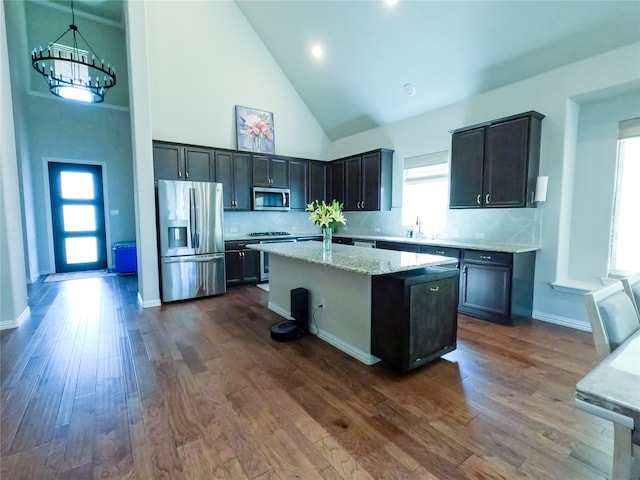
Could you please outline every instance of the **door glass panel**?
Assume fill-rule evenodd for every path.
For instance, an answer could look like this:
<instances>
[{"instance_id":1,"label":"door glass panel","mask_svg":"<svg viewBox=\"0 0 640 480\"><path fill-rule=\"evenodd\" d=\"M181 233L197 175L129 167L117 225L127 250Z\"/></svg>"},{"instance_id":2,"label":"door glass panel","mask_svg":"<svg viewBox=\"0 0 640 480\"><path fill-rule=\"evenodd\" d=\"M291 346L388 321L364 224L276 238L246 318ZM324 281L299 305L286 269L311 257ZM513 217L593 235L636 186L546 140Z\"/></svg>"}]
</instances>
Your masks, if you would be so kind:
<instances>
[{"instance_id":1,"label":"door glass panel","mask_svg":"<svg viewBox=\"0 0 640 480\"><path fill-rule=\"evenodd\" d=\"M98 258L97 243L96 237L71 237L65 239L65 250L67 263L72 264L96 262Z\"/></svg>"},{"instance_id":2,"label":"door glass panel","mask_svg":"<svg viewBox=\"0 0 640 480\"><path fill-rule=\"evenodd\" d=\"M96 230L96 220L95 207L91 205L63 205L63 216L64 230L65 232L94 231Z\"/></svg>"},{"instance_id":3,"label":"door glass panel","mask_svg":"<svg viewBox=\"0 0 640 480\"><path fill-rule=\"evenodd\" d=\"M67 171L62 171L60 174L61 186L61 195L63 199L94 199L95 194L94 189L93 175L91 173Z\"/></svg>"}]
</instances>

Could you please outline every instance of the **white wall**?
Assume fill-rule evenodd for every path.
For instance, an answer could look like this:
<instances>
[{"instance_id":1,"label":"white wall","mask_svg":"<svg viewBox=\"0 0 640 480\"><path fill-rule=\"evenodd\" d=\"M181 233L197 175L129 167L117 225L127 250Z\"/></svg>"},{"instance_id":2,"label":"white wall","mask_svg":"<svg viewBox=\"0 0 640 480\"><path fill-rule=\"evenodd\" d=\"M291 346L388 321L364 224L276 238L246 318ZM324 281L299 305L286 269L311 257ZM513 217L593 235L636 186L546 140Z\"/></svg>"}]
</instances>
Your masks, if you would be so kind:
<instances>
[{"instance_id":1,"label":"white wall","mask_svg":"<svg viewBox=\"0 0 640 480\"><path fill-rule=\"evenodd\" d=\"M236 148L235 104L274 112L275 148L278 154L307 158L326 159L330 151L330 142L317 122L234 2L173 1L173 2L147 2L147 20L149 52L151 111L153 138L215 147Z\"/></svg>"},{"instance_id":2,"label":"white wall","mask_svg":"<svg viewBox=\"0 0 640 480\"><path fill-rule=\"evenodd\" d=\"M0 276L0 329L17 327L29 312L27 298L20 200L17 167L17 160L9 70L9 64L5 23L4 1L0 6L0 206Z\"/></svg>"},{"instance_id":3,"label":"white wall","mask_svg":"<svg viewBox=\"0 0 640 480\"><path fill-rule=\"evenodd\" d=\"M581 101L577 135L576 157L573 184L571 235L568 269L568 275L571 280L588 281L597 284L608 274L608 255L610 239L610 227L612 220L617 157L618 121L626 119L640 117L640 93L633 92L593 101Z\"/></svg>"},{"instance_id":4,"label":"white wall","mask_svg":"<svg viewBox=\"0 0 640 480\"><path fill-rule=\"evenodd\" d=\"M574 98L581 98L593 92L613 91L619 93L634 88L638 93L640 44L635 44L545 73L472 98L466 101L404 121L367 131L335 142L332 157L338 157L378 147L395 149L393 180L393 206L400 207L402 199L402 171L404 158L427 153L450 149L450 130L464 126L529 110L536 110L546 115L542 125L542 136L540 174L549 176L548 200L538 209L541 219L539 227L532 221L532 228L540 228L541 248L537 255L534 313L534 317L586 329L588 322L582 296L554 290L551 283L569 283L568 259L571 243L572 196L566 197L571 191L574 179L575 133L577 129ZM589 255L600 257L607 252L592 250ZM477 213L469 211L463 214L472 219ZM601 217L599 228L609 229ZM595 191L596 198L610 193Z\"/></svg>"}]
</instances>

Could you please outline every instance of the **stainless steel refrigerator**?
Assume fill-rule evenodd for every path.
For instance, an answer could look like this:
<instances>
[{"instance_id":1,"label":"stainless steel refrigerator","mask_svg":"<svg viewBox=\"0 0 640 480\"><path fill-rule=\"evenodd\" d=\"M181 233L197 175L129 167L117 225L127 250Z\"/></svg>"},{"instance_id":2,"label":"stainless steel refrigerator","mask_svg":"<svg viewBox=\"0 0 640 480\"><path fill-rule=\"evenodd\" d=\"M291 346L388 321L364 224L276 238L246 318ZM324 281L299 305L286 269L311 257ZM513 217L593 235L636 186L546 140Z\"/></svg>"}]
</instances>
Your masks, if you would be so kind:
<instances>
[{"instance_id":1,"label":"stainless steel refrigerator","mask_svg":"<svg viewBox=\"0 0 640 480\"><path fill-rule=\"evenodd\" d=\"M157 210L162 301L167 302L224 293L226 289L224 245L222 183L181 181L157 180Z\"/></svg>"}]
</instances>

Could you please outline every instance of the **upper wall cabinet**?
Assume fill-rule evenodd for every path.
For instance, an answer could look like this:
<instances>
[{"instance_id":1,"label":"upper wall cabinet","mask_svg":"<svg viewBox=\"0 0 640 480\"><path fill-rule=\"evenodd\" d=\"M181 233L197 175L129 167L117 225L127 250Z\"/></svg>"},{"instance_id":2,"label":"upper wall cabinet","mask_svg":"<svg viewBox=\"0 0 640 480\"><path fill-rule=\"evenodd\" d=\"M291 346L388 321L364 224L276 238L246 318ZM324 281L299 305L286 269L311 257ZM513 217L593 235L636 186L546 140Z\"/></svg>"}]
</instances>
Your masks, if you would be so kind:
<instances>
[{"instance_id":1,"label":"upper wall cabinet","mask_svg":"<svg viewBox=\"0 0 640 480\"><path fill-rule=\"evenodd\" d=\"M213 150L208 148L191 146L176 144L165 142L153 141L153 149L154 179L179 180L202 181L213 181L214 177L214 157Z\"/></svg>"},{"instance_id":2,"label":"upper wall cabinet","mask_svg":"<svg viewBox=\"0 0 640 480\"><path fill-rule=\"evenodd\" d=\"M253 185L258 186L284 188L289 188L289 183L288 171L289 163L287 159L269 156L257 155L253 154Z\"/></svg>"},{"instance_id":3,"label":"upper wall cabinet","mask_svg":"<svg viewBox=\"0 0 640 480\"><path fill-rule=\"evenodd\" d=\"M329 201L332 199L328 198L327 177L327 172L328 168L331 164L327 162L313 160L309 162L309 202L316 200L324 200Z\"/></svg>"},{"instance_id":4,"label":"upper wall cabinet","mask_svg":"<svg viewBox=\"0 0 640 480\"><path fill-rule=\"evenodd\" d=\"M308 201L309 189L309 161L304 159L292 159L289 160L289 177L290 199L290 208L293 210L305 210Z\"/></svg>"},{"instance_id":5,"label":"upper wall cabinet","mask_svg":"<svg viewBox=\"0 0 640 480\"><path fill-rule=\"evenodd\" d=\"M223 202L225 210L251 210L251 204L252 164L250 153L215 150L216 181L223 184Z\"/></svg>"},{"instance_id":6,"label":"upper wall cabinet","mask_svg":"<svg viewBox=\"0 0 640 480\"><path fill-rule=\"evenodd\" d=\"M491 121L483 124L457 129L452 132L450 199L450 208L513 207L523 207L534 206L533 197L539 167L541 124L544 115L534 111L520 114Z\"/></svg>"},{"instance_id":7,"label":"upper wall cabinet","mask_svg":"<svg viewBox=\"0 0 640 480\"><path fill-rule=\"evenodd\" d=\"M391 209L391 185L393 150L381 149L340 160L344 165L344 207L346 211L378 211Z\"/></svg>"}]
</instances>

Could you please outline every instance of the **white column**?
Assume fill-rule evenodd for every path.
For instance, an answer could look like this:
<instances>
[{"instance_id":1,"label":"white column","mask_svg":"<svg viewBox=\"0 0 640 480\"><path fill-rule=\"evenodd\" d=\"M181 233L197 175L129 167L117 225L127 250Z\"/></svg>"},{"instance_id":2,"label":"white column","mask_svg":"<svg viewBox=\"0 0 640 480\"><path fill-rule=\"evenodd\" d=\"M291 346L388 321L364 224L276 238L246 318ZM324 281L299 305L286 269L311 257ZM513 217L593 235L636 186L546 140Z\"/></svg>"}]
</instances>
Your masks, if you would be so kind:
<instances>
[{"instance_id":1,"label":"white column","mask_svg":"<svg viewBox=\"0 0 640 480\"><path fill-rule=\"evenodd\" d=\"M160 305L160 299L156 234L152 139L149 91L150 79L148 73L148 55L146 29L146 10L144 1L129 0L125 4L125 17L128 58L133 159L135 212L136 218L136 241L137 247L139 300L144 308Z\"/></svg>"},{"instance_id":2,"label":"white column","mask_svg":"<svg viewBox=\"0 0 640 480\"><path fill-rule=\"evenodd\" d=\"M29 313L27 297L24 244L21 219L22 217L18 179L17 160L10 79L4 5L4 1L0 5L0 329L17 327Z\"/></svg>"}]
</instances>

